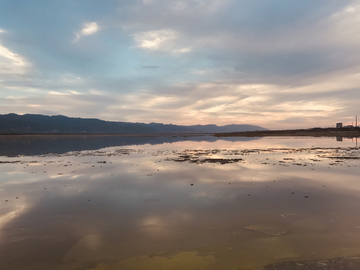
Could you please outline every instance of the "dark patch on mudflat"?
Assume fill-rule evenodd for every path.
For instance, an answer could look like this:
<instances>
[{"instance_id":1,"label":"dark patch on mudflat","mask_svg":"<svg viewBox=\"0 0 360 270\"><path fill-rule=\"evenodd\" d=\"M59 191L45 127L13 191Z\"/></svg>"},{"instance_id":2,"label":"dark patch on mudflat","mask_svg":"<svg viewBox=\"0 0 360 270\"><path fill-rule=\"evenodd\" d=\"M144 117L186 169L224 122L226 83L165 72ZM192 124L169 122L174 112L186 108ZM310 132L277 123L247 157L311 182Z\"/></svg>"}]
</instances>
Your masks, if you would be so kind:
<instances>
[{"instance_id":1,"label":"dark patch on mudflat","mask_svg":"<svg viewBox=\"0 0 360 270\"><path fill-rule=\"evenodd\" d=\"M238 162L243 161L243 159L239 158L230 159L222 158L206 158L202 160L195 158L191 157L187 157L181 156L181 158L173 159L172 160L176 162L185 162L201 164L208 163L225 164L237 163ZM168 159L166 160L170 160L172 159Z\"/></svg>"},{"instance_id":2,"label":"dark patch on mudflat","mask_svg":"<svg viewBox=\"0 0 360 270\"><path fill-rule=\"evenodd\" d=\"M349 160L354 159L360 159L360 157L346 156L331 156L326 158L333 159L351 159ZM337 162L339 162L338 160Z\"/></svg>"},{"instance_id":3,"label":"dark patch on mudflat","mask_svg":"<svg viewBox=\"0 0 360 270\"><path fill-rule=\"evenodd\" d=\"M240 158L229 159L223 158L207 158L203 160L202 159L201 163L214 163L223 164L234 163L244 160Z\"/></svg>"}]
</instances>

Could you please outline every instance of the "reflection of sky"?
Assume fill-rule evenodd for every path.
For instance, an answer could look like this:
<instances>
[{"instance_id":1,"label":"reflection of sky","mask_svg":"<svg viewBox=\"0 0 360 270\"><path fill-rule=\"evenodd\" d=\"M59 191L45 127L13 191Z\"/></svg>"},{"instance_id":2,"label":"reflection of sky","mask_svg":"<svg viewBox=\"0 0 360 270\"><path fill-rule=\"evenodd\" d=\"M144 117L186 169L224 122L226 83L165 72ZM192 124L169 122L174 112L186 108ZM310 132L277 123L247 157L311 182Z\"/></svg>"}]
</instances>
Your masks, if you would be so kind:
<instances>
[{"instance_id":1,"label":"reflection of sky","mask_svg":"<svg viewBox=\"0 0 360 270\"><path fill-rule=\"evenodd\" d=\"M327 158L319 158L314 152L274 151L255 152L240 156L245 161L224 165L208 163L202 164L179 163L170 160L186 149L243 149L247 146L254 149L285 148L301 145L305 148L313 146L337 145L332 139L296 139L265 139L243 143L230 143L222 140L212 143L186 142L158 145L144 145L139 148L127 147L136 151L116 152L117 148L109 148L98 151L36 157L1 158L1 161L22 161L14 164L1 163L0 201L0 260L9 264L16 260L35 265L42 259L31 247L35 247L49 257L48 265L58 265L62 259L71 263L84 264L90 257L100 261L115 258L119 260L136 256L156 253L161 251L174 252L182 250L191 250L228 241L236 233L239 243L246 239L250 241L267 235L258 235L242 228L254 224L284 227L294 234L304 234L315 238L315 233L323 235L325 231L311 230L312 222L304 224L307 219L320 218L316 226L326 228L326 232L338 235L360 225L360 220L356 214L359 201L358 164L357 160L349 160L330 166L334 161ZM223 151L209 157L234 157ZM15 259L11 252L12 248L18 249ZM301 257L308 253L303 249ZM290 157L294 160L283 160Z\"/></svg>"},{"instance_id":2,"label":"reflection of sky","mask_svg":"<svg viewBox=\"0 0 360 270\"><path fill-rule=\"evenodd\" d=\"M229 149L253 149L272 148L295 147L303 147L307 148L314 147L355 147L356 143L355 139L346 139L344 138L342 142L338 142L335 137L320 137L316 138L312 137L266 137L262 138L257 138L256 140L242 141L229 141L220 138L214 142L210 142L202 141L201 143L192 141L184 141L173 143L165 143L161 145L146 145L146 148L159 150L164 149L188 149L186 148L195 149L220 149L224 148Z\"/></svg>"}]
</instances>

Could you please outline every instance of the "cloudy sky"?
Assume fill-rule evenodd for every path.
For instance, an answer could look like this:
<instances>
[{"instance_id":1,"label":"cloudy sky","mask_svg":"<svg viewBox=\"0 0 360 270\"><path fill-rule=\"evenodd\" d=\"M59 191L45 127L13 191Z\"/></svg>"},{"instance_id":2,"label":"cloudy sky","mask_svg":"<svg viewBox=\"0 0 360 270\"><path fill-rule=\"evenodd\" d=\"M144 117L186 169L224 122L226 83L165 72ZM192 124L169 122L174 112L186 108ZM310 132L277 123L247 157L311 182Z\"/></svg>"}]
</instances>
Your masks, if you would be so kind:
<instances>
[{"instance_id":1,"label":"cloudy sky","mask_svg":"<svg viewBox=\"0 0 360 270\"><path fill-rule=\"evenodd\" d=\"M22 114L31 113L134 122L159 122L177 124L255 124L270 128L297 128L319 126L332 126L337 122L352 123L356 114L360 114L360 1L342 0L301 0L297 1L279 0L122 0L56 0L52 1L2 0L0 11L0 114L15 113Z\"/></svg>"}]
</instances>

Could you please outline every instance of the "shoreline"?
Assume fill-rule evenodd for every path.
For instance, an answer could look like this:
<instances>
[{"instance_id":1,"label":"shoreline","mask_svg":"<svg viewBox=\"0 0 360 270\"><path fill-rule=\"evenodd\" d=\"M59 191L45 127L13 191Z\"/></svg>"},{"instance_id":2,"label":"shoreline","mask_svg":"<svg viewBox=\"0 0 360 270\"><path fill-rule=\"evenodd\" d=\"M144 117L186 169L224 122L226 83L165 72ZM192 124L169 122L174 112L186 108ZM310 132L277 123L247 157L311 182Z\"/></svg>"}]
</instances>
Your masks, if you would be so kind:
<instances>
[{"instance_id":1,"label":"shoreline","mask_svg":"<svg viewBox=\"0 0 360 270\"><path fill-rule=\"evenodd\" d=\"M9 138L38 138L43 137L47 138L58 137L64 138L81 137L85 138L108 137L188 137L211 136L219 138L224 137L271 137L298 136L302 137L306 136L313 137L347 137L349 138L360 137L360 127L350 129L344 128L339 129L333 128L318 128L308 129L286 130L272 130L250 131L234 132L212 133L16 133L0 134L0 139Z\"/></svg>"},{"instance_id":2,"label":"shoreline","mask_svg":"<svg viewBox=\"0 0 360 270\"><path fill-rule=\"evenodd\" d=\"M310 129L288 130L274 130L258 131L238 132L216 133L213 135L216 137L265 137L278 136L276 137L283 136L300 136L323 137L360 137L360 128L354 128L350 130L348 129L343 129L329 128L327 129Z\"/></svg>"}]
</instances>

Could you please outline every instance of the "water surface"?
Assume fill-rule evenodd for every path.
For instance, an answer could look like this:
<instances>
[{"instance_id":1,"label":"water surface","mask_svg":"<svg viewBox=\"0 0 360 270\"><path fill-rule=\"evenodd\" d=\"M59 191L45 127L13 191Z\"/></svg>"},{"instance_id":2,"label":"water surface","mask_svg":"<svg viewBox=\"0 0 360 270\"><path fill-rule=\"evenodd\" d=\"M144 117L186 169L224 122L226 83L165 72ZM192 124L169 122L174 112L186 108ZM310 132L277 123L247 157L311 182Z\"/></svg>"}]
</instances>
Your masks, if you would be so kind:
<instances>
[{"instance_id":1,"label":"water surface","mask_svg":"<svg viewBox=\"0 0 360 270\"><path fill-rule=\"evenodd\" d=\"M248 141L202 140L184 140L116 146L98 149L36 155L14 154L0 157L0 269L255 269L260 269L267 264L286 261L299 261L351 256L360 255L360 217L358 210L360 203L360 191L359 164L360 150L353 139L338 141L334 138L265 138Z\"/></svg>"}]
</instances>

